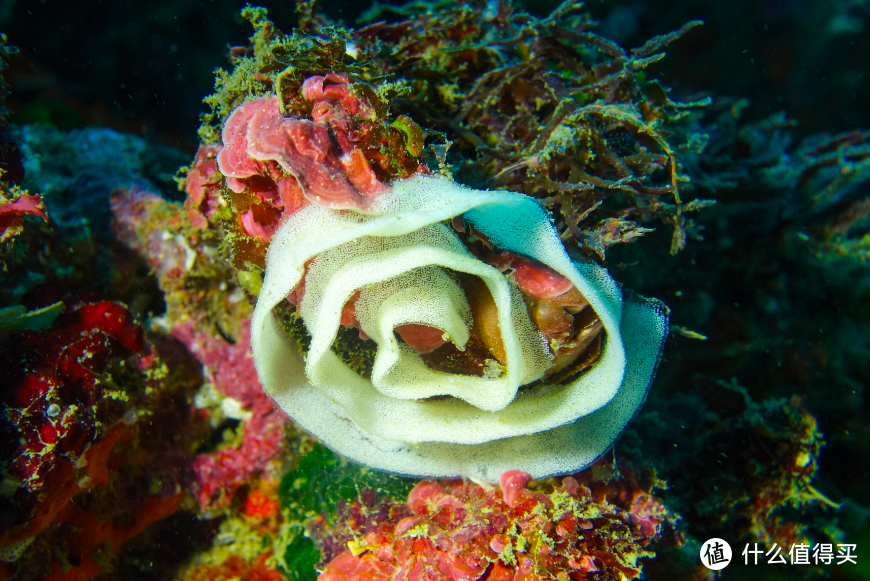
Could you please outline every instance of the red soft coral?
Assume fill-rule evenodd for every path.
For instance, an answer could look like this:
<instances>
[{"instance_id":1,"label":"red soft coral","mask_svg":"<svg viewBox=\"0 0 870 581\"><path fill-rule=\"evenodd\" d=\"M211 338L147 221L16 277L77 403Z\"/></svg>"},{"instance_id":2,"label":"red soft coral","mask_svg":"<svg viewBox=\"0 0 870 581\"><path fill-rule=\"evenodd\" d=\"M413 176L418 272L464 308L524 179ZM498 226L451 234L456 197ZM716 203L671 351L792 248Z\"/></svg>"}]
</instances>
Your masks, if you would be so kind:
<instances>
[{"instance_id":1,"label":"red soft coral","mask_svg":"<svg viewBox=\"0 0 870 581\"><path fill-rule=\"evenodd\" d=\"M502 475L499 488L487 489L464 480L422 481L410 492L405 510L400 507L379 511L384 517L379 523L350 521L358 550L348 550L334 556L324 569L319 581L408 579L433 580L540 581L546 579L636 578L640 573L639 558L653 556L644 548L659 534L661 521L668 516L651 495L631 495L636 501L629 510L609 503L607 498L595 498L591 490L570 477L564 479L561 487L547 495L526 489L531 476L515 469ZM318 519L308 533L325 546L340 546L318 529L324 522Z\"/></svg>"},{"instance_id":2,"label":"red soft coral","mask_svg":"<svg viewBox=\"0 0 870 581\"><path fill-rule=\"evenodd\" d=\"M24 331L0 351L0 363L3 369L1 398L4 405L6 422L18 435L15 449L5 450L10 456L8 474L19 480L28 491L36 491L61 455L74 462L99 434L99 423L92 410L104 396L100 378L110 359L139 352L144 348L143 332L123 306L113 302L79 303L69 298L66 302L67 312L59 316L51 328L38 332Z\"/></svg>"},{"instance_id":3,"label":"red soft coral","mask_svg":"<svg viewBox=\"0 0 870 581\"><path fill-rule=\"evenodd\" d=\"M13 192L10 200L0 192L0 242L9 239L20 231L25 215L35 215L47 221L48 217L45 211L45 206L40 196Z\"/></svg>"}]
</instances>

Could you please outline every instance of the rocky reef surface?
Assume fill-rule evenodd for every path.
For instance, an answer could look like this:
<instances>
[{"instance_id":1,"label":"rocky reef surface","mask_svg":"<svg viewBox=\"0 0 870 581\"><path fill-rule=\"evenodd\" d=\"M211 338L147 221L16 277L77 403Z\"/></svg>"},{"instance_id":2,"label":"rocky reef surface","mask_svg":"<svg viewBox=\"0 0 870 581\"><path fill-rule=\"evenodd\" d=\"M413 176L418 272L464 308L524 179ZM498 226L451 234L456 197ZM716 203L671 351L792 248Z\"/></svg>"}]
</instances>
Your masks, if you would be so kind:
<instances>
[{"instance_id":1,"label":"rocky reef surface","mask_svg":"<svg viewBox=\"0 0 870 581\"><path fill-rule=\"evenodd\" d=\"M447 2L372 7L355 28L340 26L300 2L297 25L273 22L263 7L241 11L254 30L249 43L229 49L229 70L218 70L194 156L107 128L62 129L34 124L0 124L0 439L0 579L490 579L714 579L698 559L701 543L712 536L730 541L741 579L762 579L769 571L743 564L742 546L858 546L858 564L785 566L776 578L869 579L860 550L868 532L867 330L870 133L819 134L792 145L793 122L780 115L744 122L745 101L720 97L678 101L653 73L658 62L684 50L683 42L704 27L695 21L628 51L602 34L580 4L566 1L547 16L532 16L504 1L463 7ZM524 193L545 209L571 261L601 265L626 289L661 299L671 307L670 338L647 402L608 451L586 470L542 478L511 469L492 482L458 478L409 478L364 467L333 453L278 407L263 390L251 346L251 318L264 285L270 243L292 217L317 205L343 215L375 208L379 197L413 176L452 180L469 188ZM565 277L519 253L504 252L471 218L440 221L476 259L503 272L549 349L556 386L593 371L609 340ZM476 327L462 350L425 325L396 329L403 343L435 370L496 377L508 366L476 300L468 299ZM370 378L376 359L357 312L358 295L335 307L342 321L332 352L359 377ZM304 292L313 292L306 262L298 285L274 311L287 340L306 354L313 337L305 323ZM474 286L451 274L461 291L473 298Z\"/></svg>"}]
</instances>

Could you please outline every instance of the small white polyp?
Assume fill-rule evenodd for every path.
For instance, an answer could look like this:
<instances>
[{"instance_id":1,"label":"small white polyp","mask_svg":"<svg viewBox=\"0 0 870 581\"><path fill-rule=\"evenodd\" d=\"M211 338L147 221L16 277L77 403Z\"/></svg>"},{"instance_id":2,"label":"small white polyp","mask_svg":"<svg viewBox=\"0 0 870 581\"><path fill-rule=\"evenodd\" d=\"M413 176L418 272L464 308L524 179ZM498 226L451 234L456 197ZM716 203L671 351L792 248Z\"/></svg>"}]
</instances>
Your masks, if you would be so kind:
<instances>
[{"instance_id":1,"label":"small white polyp","mask_svg":"<svg viewBox=\"0 0 870 581\"><path fill-rule=\"evenodd\" d=\"M295 420L337 452L373 467L414 476L468 476L493 483L506 469L523 469L536 478L583 469L605 452L642 403L653 377L667 329L667 308L660 302L633 297L626 300L609 274L597 265L572 263L544 209L533 199L518 193L473 191L441 178L419 177L394 182L392 192L382 197L372 214L332 210L311 204L291 217L277 232L269 248L265 279L252 320L252 348L261 383L274 400ZM474 258L442 222L461 214L499 248L534 258L568 278L586 298L602 322L607 336L599 359L593 368L568 385L541 387L517 395L517 387L542 377L550 359L543 337L533 328L519 293L496 269ZM460 349L467 339L468 304L433 266L476 275L486 283L499 309L499 322L507 354L506 372L500 377L469 377L431 371L413 350L397 343L391 329L403 324L424 324L443 330ZM371 382L351 371L331 350L344 304L358 290L362 293L357 303L360 326L379 344ZM299 284L307 261L316 256L307 273L300 315L313 339L305 362L294 340L282 332L271 310ZM408 288L439 295L423 300L408 295ZM457 399L418 401L434 395L452 395Z\"/></svg>"}]
</instances>

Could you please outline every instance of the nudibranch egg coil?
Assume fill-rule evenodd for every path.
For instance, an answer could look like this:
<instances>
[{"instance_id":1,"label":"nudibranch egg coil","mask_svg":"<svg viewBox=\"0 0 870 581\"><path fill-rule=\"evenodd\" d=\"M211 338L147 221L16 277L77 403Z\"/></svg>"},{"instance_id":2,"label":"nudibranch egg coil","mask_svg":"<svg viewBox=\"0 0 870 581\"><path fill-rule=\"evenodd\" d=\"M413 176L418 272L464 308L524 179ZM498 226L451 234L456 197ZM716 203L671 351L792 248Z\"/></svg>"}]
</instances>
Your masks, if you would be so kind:
<instances>
[{"instance_id":1,"label":"nudibranch egg coil","mask_svg":"<svg viewBox=\"0 0 870 581\"><path fill-rule=\"evenodd\" d=\"M603 267L571 261L545 210L533 199L517 193L473 190L439 177L419 176L395 182L365 213L310 204L286 219L272 240L267 257L265 278L252 319L252 349L262 384L271 397L300 424L340 454L373 467L407 475L434 477L466 476L493 483L504 470L521 469L536 477L572 472L588 466L608 449L645 399L667 331L667 308L660 302L623 293ZM496 250L529 258L570 281L582 297L577 313L587 304L595 312L581 348L593 353L583 372L553 380L554 342L544 337L530 315L530 306L513 278L479 257L448 223L459 216ZM480 332L481 303L465 287L472 278L496 310L498 347L490 337L486 369L479 373L448 373L433 365L429 350L396 338L402 329L428 331L430 343L463 358ZM371 340L377 351L369 374L360 374L342 361L333 346L342 324L347 324L349 305L362 336ZM285 331L272 311L292 293L299 293L297 311L311 339L305 354Z\"/></svg>"}]
</instances>

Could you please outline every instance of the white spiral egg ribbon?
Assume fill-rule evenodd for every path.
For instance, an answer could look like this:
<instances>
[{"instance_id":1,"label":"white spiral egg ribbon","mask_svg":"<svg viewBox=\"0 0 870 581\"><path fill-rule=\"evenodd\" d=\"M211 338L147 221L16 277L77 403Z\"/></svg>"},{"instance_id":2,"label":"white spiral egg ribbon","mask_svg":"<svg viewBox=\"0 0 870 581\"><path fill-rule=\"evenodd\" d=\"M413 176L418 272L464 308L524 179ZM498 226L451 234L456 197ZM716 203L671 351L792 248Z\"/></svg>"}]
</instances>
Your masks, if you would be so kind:
<instances>
[{"instance_id":1,"label":"white spiral egg ribbon","mask_svg":"<svg viewBox=\"0 0 870 581\"><path fill-rule=\"evenodd\" d=\"M522 469L537 477L574 472L589 465L608 449L646 398L667 332L667 308L661 302L624 294L603 267L571 261L544 208L532 198L513 192L472 190L440 177L420 176L395 182L370 213L325 208L312 204L290 217L275 235L268 250L266 274L252 320L252 348L262 387L292 418L335 451L371 467L407 475L431 477L465 476L493 484L506 469ZM501 272L473 256L444 222L461 215L500 249L535 259L571 280L601 320L606 334L599 359L589 370L565 385L538 385L521 391L519 387L542 378L552 359L544 338L531 322L520 292ZM438 329L461 350L468 339L470 316L463 293L443 269L475 275L486 284L498 307L498 319L506 354L505 367L481 377L444 373L427 368L417 352L397 340L392 330L402 324L423 324ZM356 307L361 329L378 344L371 380L365 379L346 366L331 349L338 332L343 305L358 291ZM295 340L283 332L272 311L297 285L305 274L305 295L297 308L312 341L303 357Z\"/></svg>"}]
</instances>

